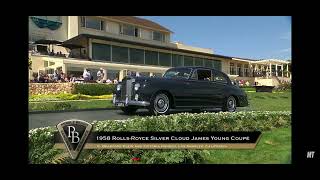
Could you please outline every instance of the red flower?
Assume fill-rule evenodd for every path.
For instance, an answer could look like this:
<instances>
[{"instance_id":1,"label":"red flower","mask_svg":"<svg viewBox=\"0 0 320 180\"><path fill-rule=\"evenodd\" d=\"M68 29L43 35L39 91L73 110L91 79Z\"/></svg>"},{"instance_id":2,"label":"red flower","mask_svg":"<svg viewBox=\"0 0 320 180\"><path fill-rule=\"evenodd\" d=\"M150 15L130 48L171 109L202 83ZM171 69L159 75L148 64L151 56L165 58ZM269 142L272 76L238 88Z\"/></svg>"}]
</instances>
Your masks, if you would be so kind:
<instances>
[{"instance_id":1,"label":"red flower","mask_svg":"<svg viewBox=\"0 0 320 180\"><path fill-rule=\"evenodd\" d=\"M134 161L138 161L142 160L138 157L135 157L131 159Z\"/></svg>"}]
</instances>

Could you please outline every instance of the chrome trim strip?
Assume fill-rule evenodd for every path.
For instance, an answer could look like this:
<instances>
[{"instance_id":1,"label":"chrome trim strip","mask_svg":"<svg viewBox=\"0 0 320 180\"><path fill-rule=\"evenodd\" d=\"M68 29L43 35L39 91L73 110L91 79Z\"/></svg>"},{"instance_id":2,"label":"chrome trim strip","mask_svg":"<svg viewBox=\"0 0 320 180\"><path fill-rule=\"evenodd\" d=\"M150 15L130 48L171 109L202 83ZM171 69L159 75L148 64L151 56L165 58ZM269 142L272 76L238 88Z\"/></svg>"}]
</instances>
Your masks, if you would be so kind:
<instances>
[{"instance_id":1,"label":"chrome trim strip","mask_svg":"<svg viewBox=\"0 0 320 180\"><path fill-rule=\"evenodd\" d=\"M139 106L149 106L150 104L149 102L145 101L132 101L128 100L127 102L125 101L119 100L115 100L115 102L113 103L116 107L118 103L122 103L126 106L132 105Z\"/></svg>"}]
</instances>

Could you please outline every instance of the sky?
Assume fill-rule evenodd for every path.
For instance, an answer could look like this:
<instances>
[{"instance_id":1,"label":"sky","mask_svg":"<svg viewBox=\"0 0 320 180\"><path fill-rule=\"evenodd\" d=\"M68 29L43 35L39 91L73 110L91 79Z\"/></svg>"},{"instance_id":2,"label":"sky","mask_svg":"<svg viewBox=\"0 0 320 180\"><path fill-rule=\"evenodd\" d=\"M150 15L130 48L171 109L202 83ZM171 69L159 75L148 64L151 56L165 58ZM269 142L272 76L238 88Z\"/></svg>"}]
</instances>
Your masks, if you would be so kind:
<instances>
[{"instance_id":1,"label":"sky","mask_svg":"<svg viewBox=\"0 0 320 180\"><path fill-rule=\"evenodd\" d=\"M171 37L171 41L179 41L184 44L199 47L213 49L214 53L222 55L229 56L253 59L267 59L271 58L276 59L291 59L291 16L140 16L140 17L151 20L169 29L174 32Z\"/></svg>"}]
</instances>

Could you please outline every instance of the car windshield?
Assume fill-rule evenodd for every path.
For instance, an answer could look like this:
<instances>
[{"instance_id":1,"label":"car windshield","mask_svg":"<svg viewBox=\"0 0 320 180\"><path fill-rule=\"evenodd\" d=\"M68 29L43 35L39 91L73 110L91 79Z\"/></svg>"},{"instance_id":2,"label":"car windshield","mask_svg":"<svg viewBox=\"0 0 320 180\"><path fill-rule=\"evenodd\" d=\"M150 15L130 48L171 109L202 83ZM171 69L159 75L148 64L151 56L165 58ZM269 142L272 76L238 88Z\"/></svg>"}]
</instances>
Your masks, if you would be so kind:
<instances>
[{"instance_id":1,"label":"car windshield","mask_svg":"<svg viewBox=\"0 0 320 180\"><path fill-rule=\"evenodd\" d=\"M188 79L191 73L191 69L189 68L182 68L180 69L170 69L167 71L166 72L163 76L165 78L179 78Z\"/></svg>"}]
</instances>

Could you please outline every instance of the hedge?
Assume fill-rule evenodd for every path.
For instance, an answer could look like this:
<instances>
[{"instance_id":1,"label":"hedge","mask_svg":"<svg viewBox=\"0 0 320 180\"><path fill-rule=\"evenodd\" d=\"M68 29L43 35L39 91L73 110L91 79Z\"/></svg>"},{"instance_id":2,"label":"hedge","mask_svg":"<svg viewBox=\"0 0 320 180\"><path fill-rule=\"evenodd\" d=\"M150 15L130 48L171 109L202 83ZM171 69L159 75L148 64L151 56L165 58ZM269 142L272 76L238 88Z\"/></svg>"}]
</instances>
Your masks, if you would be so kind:
<instances>
[{"instance_id":1,"label":"hedge","mask_svg":"<svg viewBox=\"0 0 320 180\"><path fill-rule=\"evenodd\" d=\"M72 94L81 94L95 96L110 94L111 94L114 92L115 88L115 84L109 84L91 83L77 83L79 84L75 84L75 86L73 90Z\"/></svg>"},{"instance_id":2,"label":"hedge","mask_svg":"<svg viewBox=\"0 0 320 180\"><path fill-rule=\"evenodd\" d=\"M245 91L256 91L255 87L251 86L240 86L241 89Z\"/></svg>"},{"instance_id":3,"label":"hedge","mask_svg":"<svg viewBox=\"0 0 320 180\"><path fill-rule=\"evenodd\" d=\"M258 111L250 112L241 112L231 113L227 112L211 113L202 113L196 114L186 113L174 114L166 116L135 117L126 121L121 121L113 120L93 122L93 131L159 131L163 132L176 131L252 131L266 131L281 127L289 127L291 123L291 112L287 111ZM52 127L34 129L29 131L29 159L31 163L39 164L46 163L75 163L86 164L90 163L99 164L109 163L114 164L125 164L132 163L130 153L133 150L83 150L76 162L71 160L65 150L53 149L53 132L57 130ZM164 164L189 163L196 164L205 162L205 150L141 150L143 154L140 163L153 164Z\"/></svg>"}]
</instances>

